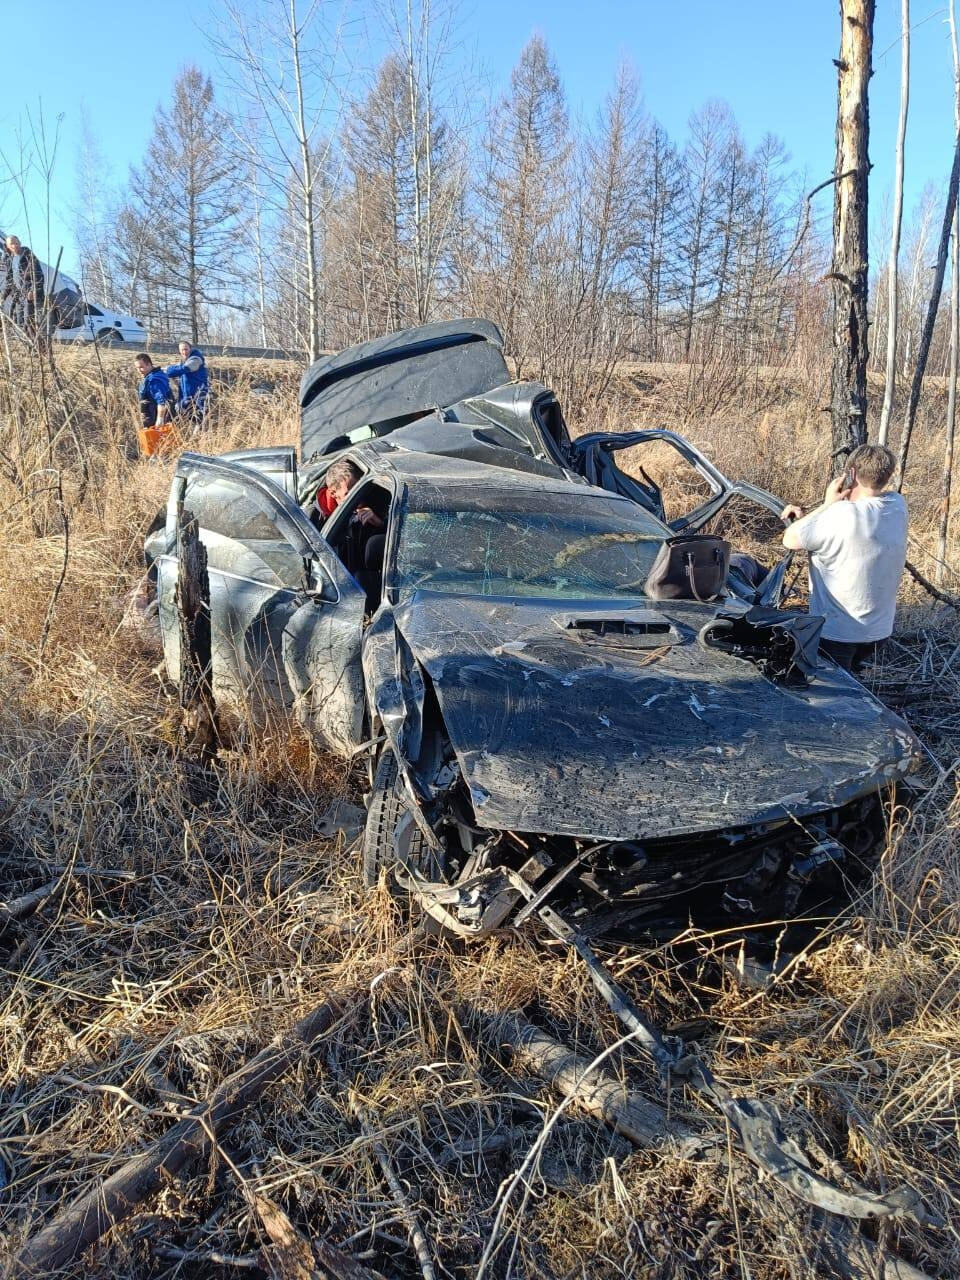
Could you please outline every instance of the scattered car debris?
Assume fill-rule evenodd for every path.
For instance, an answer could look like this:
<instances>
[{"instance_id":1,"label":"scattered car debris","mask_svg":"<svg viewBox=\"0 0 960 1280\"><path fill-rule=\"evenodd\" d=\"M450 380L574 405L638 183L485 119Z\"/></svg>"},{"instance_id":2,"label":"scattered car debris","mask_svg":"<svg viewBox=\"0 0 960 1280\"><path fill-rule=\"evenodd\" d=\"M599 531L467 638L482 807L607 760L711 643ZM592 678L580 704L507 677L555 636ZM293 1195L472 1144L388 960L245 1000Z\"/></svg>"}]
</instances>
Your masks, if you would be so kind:
<instances>
[{"instance_id":1,"label":"scattered car debris","mask_svg":"<svg viewBox=\"0 0 960 1280\"><path fill-rule=\"evenodd\" d=\"M316 824L319 835L331 837L341 834L347 842L353 840L363 831L366 818L366 810L341 798L336 800Z\"/></svg>"}]
</instances>

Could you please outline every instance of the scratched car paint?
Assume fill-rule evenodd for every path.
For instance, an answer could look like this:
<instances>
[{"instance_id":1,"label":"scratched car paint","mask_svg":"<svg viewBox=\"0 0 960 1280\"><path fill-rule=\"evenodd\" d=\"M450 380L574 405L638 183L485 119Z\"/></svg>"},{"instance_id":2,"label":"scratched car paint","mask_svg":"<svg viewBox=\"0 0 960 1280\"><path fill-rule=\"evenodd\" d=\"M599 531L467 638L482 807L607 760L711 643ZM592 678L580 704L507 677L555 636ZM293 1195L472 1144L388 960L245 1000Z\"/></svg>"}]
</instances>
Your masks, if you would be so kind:
<instances>
[{"instance_id":1,"label":"scratched car paint","mask_svg":"<svg viewBox=\"0 0 960 1280\"><path fill-rule=\"evenodd\" d=\"M147 554L156 567L166 666L174 679L180 668L175 598L177 522L184 508L197 518L209 559L214 691L220 702L243 706L257 724L279 707L296 716L318 742L345 758L365 758L371 783L363 857L368 882L386 868L449 930L473 937L500 925L521 900L544 890L589 932L684 920L692 906L736 920L800 911L867 867L884 835L884 799L916 762L917 743L904 723L829 660L810 666L811 622L777 610L785 576L781 564L756 588L732 571L721 600L653 600L643 593L646 577L664 538L701 529L738 495L775 514L780 500L753 486L729 481L689 443L669 432L600 433L571 440L555 397L539 384L510 382L496 329L484 321L458 321L392 335L319 362L304 374L302 458L289 448L248 451L215 459L185 453L178 466L163 527L148 537ZM616 452L657 442L696 470L708 495L668 521L660 488L619 470ZM713 644L711 622L762 619L789 648L791 627L807 647L784 679L753 652ZM383 517L382 565L351 575L342 561L354 509L368 504ZM364 476L330 518L321 521L313 497L331 461L353 460Z\"/></svg>"}]
</instances>

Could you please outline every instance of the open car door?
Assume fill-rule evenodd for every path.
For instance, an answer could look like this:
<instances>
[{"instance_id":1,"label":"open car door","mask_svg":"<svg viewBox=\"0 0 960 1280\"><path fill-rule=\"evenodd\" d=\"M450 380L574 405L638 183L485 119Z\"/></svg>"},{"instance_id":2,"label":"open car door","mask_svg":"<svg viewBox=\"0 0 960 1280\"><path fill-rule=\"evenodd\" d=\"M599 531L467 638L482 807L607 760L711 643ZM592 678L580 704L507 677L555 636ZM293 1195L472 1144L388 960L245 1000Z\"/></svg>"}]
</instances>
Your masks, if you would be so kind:
<instances>
[{"instance_id":1,"label":"open car door","mask_svg":"<svg viewBox=\"0 0 960 1280\"><path fill-rule=\"evenodd\" d=\"M744 497L778 517L783 508L784 501L748 482L730 481L699 450L683 437L665 428L622 433L591 433L573 440L570 449L573 467L592 483L610 491L631 498L664 522L676 533L695 532L712 520L736 496ZM640 478L629 475L617 465L616 454L624 450L646 445L671 448L696 476L697 483L693 488L696 496L691 504L675 512L666 509L661 485L646 472L642 452L639 464Z\"/></svg>"},{"instance_id":2,"label":"open car door","mask_svg":"<svg viewBox=\"0 0 960 1280\"><path fill-rule=\"evenodd\" d=\"M188 511L197 519L208 559L214 696L260 717L280 708L292 711L311 734L341 756L350 756L363 741L363 685L360 653L365 596L363 592L293 500L267 476L243 464L186 453L179 460L167 508L167 552L158 558L158 597L166 667L172 680L179 679L180 655L176 594L178 564L175 533L180 511Z\"/></svg>"},{"instance_id":3,"label":"open car door","mask_svg":"<svg viewBox=\"0 0 960 1280\"><path fill-rule=\"evenodd\" d=\"M572 466L590 482L615 493L631 498L667 525L674 534L696 533L722 514L734 499L741 498L759 508L767 529L763 541L771 536L771 522L779 535L779 516L785 504L781 499L746 481L731 481L686 438L663 428L623 433L592 433L573 440L569 450ZM789 592L787 578L792 555L783 556L778 535L773 550L777 562L762 576L764 567L748 557L733 557L728 583L736 595L750 603L778 607ZM638 476L628 474L617 464L616 455L626 449L639 449L639 457L634 461ZM670 496L665 500L664 486L647 471L649 465L661 478L672 477ZM751 562L752 572L745 571L742 560Z\"/></svg>"}]
</instances>

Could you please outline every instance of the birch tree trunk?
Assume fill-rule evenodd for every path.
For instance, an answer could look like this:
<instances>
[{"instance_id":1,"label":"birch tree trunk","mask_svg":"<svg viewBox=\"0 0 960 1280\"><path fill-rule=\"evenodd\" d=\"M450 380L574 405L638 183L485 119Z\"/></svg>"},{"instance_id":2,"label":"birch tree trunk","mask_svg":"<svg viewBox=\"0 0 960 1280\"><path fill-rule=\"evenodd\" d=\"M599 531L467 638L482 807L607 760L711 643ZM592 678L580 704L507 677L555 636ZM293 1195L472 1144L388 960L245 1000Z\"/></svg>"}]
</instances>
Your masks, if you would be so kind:
<instances>
[{"instance_id":1,"label":"birch tree trunk","mask_svg":"<svg viewBox=\"0 0 960 1280\"><path fill-rule=\"evenodd\" d=\"M833 280L834 308L834 351L831 405L833 458L840 461L866 440L866 377L868 354L868 245L867 228L869 153L868 83L872 72L872 43L875 0L840 0L842 32L838 72L838 104L836 142L833 263L829 278Z\"/></svg>"},{"instance_id":2,"label":"birch tree trunk","mask_svg":"<svg viewBox=\"0 0 960 1280\"><path fill-rule=\"evenodd\" d=\"M917 354L917 362L914 370L901 439L897 473L897 490L902 489L906 463L924 375L941 295L951 231L957 206L958 184L960 180L960 132L956 140L953 161L933 283Z\"/></svg>"},{"instance_id":3,"label":"birch tree trunk","mask_svg":"<svg viewBox=\"0 0 960 1280\"><path fill-rule=\"evenodd\" d=\"M938 584L943 585L945 579L948 531L950 515L955 432L958 367L958 346L960 342L960 211L955 209L953 225L950 356L947 417L945 429L945 439L935 576ZM954 69L955 107L955 126L960 139L960 52L957 35L954 0L950 0L948 14L950 27Z\"/></svg>"},{"instance_id":4,"label":"birch tree trunk","mask_svg":"<svg viewBox=\"0 0 960 1280\"><path fill-rule=\"evenodd\" d=\"M901 59L901 94L896 156L896 167L893 221L888 272L886 368L884 396L877 442L886 446L895 387L898 310L898 265L903 201L905 136L909 102L910 23L909 0L902 0L901 15L902 38Z\"/></svg>"},{"instance_id":5,"label":"birch tree trunk","mask_svg":"<svg viewBox=\"0 0 960 1280\"><path fill-rule=\"evenodd\" d=\"M261 346L267 347L266 288L263 242L263 199L260 184L260 177L255 163L251 161L249 173L249 184L252 201L253 223L253 244L256 269L257 301L259 317L259 333Z\"/></svg>"},{"instance_id":6,"label":"birch tree trunk","mask_svg":"<svg viewBox=\"0 0 960 1280\"><path fill-rule=\"evenodd\" d=\"M306 271L306 283L308 314L308 358L311 363L318 358L320 349L319 336L319 283L316 257L313 178L313 163L305 115L303 80L300 55L300 36L296 14L296 0L290 0L289 13L289 30L297 103L297 139L300 151L302 183L302 208Z\"/></svg>"}]
</instances>

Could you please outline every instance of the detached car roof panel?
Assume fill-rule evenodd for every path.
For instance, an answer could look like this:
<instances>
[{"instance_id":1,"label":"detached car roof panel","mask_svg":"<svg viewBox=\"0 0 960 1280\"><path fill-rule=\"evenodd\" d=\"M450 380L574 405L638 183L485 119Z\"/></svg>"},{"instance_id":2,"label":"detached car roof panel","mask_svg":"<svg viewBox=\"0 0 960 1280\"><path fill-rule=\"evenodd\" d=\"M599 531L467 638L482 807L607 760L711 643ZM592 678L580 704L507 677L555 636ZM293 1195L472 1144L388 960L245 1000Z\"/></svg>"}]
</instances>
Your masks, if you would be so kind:
<instances>
[{"instance_id":1,"label":"detached car roof panel","mask_svg":"<svg viewBox=\"0 0 960 1280\"><path fill-rule=\"evenodd\" d=\"M300 388L301 424L301 458L306 459L347 445L358 428L369 427L373 436L383 435L433 410L490 390L510 380L502 349L502 338L496 325L481 319L465 319L432 324L371 340L315 362L303 375Z\"/></svg>"}]
</instances>

